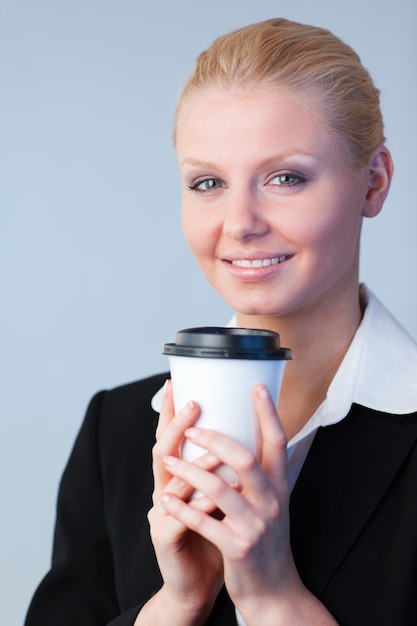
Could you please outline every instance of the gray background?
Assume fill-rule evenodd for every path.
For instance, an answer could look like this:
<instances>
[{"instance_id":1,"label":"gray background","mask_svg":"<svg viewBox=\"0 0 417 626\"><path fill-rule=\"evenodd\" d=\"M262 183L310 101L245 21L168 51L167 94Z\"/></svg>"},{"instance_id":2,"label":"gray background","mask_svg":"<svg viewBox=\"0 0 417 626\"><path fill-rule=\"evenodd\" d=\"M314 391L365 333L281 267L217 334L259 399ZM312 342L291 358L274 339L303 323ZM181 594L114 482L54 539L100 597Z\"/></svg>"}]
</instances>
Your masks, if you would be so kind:
<instances>
[{"instance_id":1,"label":"gray background","mask_svg":"<svg viewBox=\"0 0 417 626\"><path fill-rule=\"evenodd\" d=\"M230 312L200 275L181 235L179 181L170 138L174 101L196 55L218 35L244 24L277 15L328 27L357 49L382 91L387 137L398 169L389 199L381 216L365 223L362 256L362 277L417 339L416 272L417 264L415 186L417 25L415 0L397 0L394 4L379 0L340 2L332 0L301 0L290 3L277 0L141 0L0 0L0 177L0 262L1 282L0 333L0 479L1 483L0 584L0 623L9 626L20 625L33 590L48 566L58 481L90 396L98 389L114 386L167 368L161 352L163 343L173 339L176 329L195 324L223 324Z\"/></svg>"}]
</instances>

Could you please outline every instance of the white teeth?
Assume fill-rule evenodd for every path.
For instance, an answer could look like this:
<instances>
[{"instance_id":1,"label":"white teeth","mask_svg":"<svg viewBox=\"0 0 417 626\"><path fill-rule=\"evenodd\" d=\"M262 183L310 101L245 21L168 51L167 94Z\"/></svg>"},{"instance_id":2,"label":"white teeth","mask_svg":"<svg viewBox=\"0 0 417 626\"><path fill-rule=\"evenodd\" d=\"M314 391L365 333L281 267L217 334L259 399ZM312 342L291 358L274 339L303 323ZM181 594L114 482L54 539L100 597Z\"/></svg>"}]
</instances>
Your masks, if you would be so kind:
<instances>
[{"instance_id":1,"label":"white teeth","mask_svg":"<svg viewBox=\"0 0 417 626\"><path fill-rule=\"evenodd\" d=\"M240 267L251 268L265 267L281 263L287 259L286 255L281 255L280 257L264 259L256 259L251 261L246 259L238 260L233 260L232 265Z\"/></svg>"}]
</instances>

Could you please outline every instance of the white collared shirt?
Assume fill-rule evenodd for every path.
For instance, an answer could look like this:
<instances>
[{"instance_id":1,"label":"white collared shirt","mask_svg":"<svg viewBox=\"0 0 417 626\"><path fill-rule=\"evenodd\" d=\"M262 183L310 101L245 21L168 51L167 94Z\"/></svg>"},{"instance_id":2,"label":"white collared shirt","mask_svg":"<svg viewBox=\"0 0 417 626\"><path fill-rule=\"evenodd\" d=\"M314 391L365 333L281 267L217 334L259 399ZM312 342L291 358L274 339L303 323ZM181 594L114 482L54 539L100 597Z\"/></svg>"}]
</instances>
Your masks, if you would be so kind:
<instances>
[{"instance_id":1,"label":"white collared shirt","mask_svg":"<svg viewBox=\"0 0 417 626\"><path fill-rule=\"evenodd\" d=\"M288 443L289 473L290 488L294 486L316 432L318 428L334 424L342 420L348 414L353 402L373 410L396 414L405 414L417 411L417 345L414 341L371 291L361 285L361 298L366 307L363 318L345 355L328 389L325 399L305 425Z\"/></svg>"},{"instance_id":2,"label":"white collared shirt","mask_svg":"<svg viewBox=\"0 0 417 626\"><path fill-rule=\"evenodd\" d=\"M318 428L334 424L345 418L354 402L373 410L396 414L407 414L417 411L417 345L414 341L371 291L361 285L361 299L366 306L363 318L345 355L328 389L325 399L305 425L288 443L288 464L290 489L294 486ZM152 405L155 410L160 409L160 391L153 398ZM236 612L239 626L245 626L241 616ZM233 319L229 326L234 325Z\"/></svg>"}]
</instances>

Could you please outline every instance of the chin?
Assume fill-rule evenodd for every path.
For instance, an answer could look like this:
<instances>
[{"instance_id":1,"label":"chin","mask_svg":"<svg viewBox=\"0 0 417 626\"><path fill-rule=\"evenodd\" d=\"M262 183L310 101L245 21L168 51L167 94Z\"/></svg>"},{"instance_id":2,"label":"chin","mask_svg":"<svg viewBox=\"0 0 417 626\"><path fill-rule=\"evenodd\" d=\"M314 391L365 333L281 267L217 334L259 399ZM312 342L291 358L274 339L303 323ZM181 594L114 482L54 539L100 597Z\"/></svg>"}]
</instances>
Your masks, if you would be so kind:
<instances>
[{"instance_id":1,"label":"chin","mask_svg":"<svg viewBox=\"0 0 417 626\"><path fill-rule=\"evenodd\" d=\"M238 315L246 316L263 317L276 317L282 314L282 310L279 309L275 306L260 306L259 303L243 303L229 302L229 304L234 311Z\"/></svg>"},{"instance_id":2,"label":"chin","mask_svg":"<svg viewBox=\"0 0 417 626\"><path fill-rule=\"evenodd\" d=\"M271 294L274 288L270 287L267 291L263 288L257 290L253 289L238 292L231 289L216 290L234 312L238 315L260 317L279 317L288 311L289 305L288 298L286 302L283 298L278 298L277 293ZM276 296L271 298L271 295Z\"/></svg>"}]
</instances>

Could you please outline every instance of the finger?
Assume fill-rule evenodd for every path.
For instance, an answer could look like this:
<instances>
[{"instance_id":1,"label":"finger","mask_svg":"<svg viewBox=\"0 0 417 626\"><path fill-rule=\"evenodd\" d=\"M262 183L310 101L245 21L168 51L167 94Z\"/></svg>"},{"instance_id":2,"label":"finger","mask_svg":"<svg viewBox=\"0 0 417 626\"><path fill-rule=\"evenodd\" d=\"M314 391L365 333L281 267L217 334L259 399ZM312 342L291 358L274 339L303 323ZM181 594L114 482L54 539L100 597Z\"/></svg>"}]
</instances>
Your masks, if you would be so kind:
<instances>
[{"instance_id":1,"label":"finger","mask_svg":"<svg viewBox=\"0 0 417 626\"><path fill-rule=\"evenodd\" d=\"M193 402L189 402L178 414L170 418L162 417L163 421L167 423L166 427L161 427L160 432L161 433L154 446L152 451L153 461L153 469L155 488L153 497L154 501L159 498L164 488L171 478L170 474L166 470L162 460L165 455L178 455L179 451L184 439L184 432L190 425L194 424L199 414L199 408L197 404ZM166 402L164 406L164 410L170 411L170 395L170 385L168 388Z\"/></svg>"},{"instance_id":2,"label":"finger","mask_svg":"<svg viewBox=\"0 0 417 626\"><path fill-rule=\"evenodd\" d=\"M172 383L170 379L167 379L164 384L162 396L161 410L156 431L156 439L158 440L161 436L170 422L173 418L175 413L174 408L173 398L172 391Z\"/></svg>"},{"instance_id":3,"label":"finger","mask_svg":"<svg viewBox=\"0 0 417 626\"><path fill-rule=\"evenodd\" d=\"M180 519L171 516L161 504L161 498L155 496L154 505L148 514L148 519L151 526L151 534L157 543L163 544L168 539L183 533L187 528ZM195 489L187 483L183 479L173 476L165 489L180 500L186 501ZM193 462L198 468L210 471L216 469L219 465L220 461L210 453L205 453ZM210 499L203 496L194 501L191 505L198 510L207 514L213 514L216 510L216 506Z\"/></svg>"},{"instance_id":4,"label":"finger","mask_svg":"<svg viewBox=\"0 0 417 626\"><path fill-rule=\"evenodd\" d=\"M184 527L196 533L209 541L214 545L222 552L226 553L233 540L232 530L219 521L215 515L211 515L198 504L200 499L188 504L170 493L165 493L161 499L161 504L171 518L175 520Z\"/></svg>"},{"instance_id":5,"label":"finger","mask_svg":"<svg viewBox=\"0 0 417 626\"><path fill-rule=\"evenodd\" d=\"M171 474L172 477L164 489L164 492L170 492L186 502L195 490L193 486L188 483L182 478L175 476ZM203 470L211 472L218 468L221 463L217 457L210 453L205 453L193 461L193 464ZM208 510L214 507L213 503L210 500L210 503L199 502L201 510ZM163 462L169 473L169 460L171 457L164 457ZM198 500L202 500L201 496ZM173 457L175 459L178 457Z\"/></svg>"},{"instance_id":6,"label":"finger","mask_svg":"<svg viewBox=\"0 0 417 626\"><path fill-rule=\"evenodd\" d=\"M258 500L258 495L263 493L270 488L270 483L258 460L254 454L234 439L215 431L193 427L185 430L185 437L197 445L206 449L219 458L223 464L231 468L239 480L241 486L241 490L250 501L254 502ZM208 491L203 491L209 495ZM233 514L237 514L236 510ZM232 513L231 509L228 510Z\"/></svg>"},{"instance_id":7,"label":"finger","mask_svg":"<svg viewBox=\"0 0 417 626\"><path fill-rule=\"evenodd\" d=\"M162 546L173 545L188 529L179 519L171 515L161 503L160 498L149 511L147 516L150 528L150 531L152 542L157 552Z\"/></svg>"},{"instance_id":8,"label":"finger","mask_svg":"<svg viewBox=\"0 0 417 626\"><path fill-rule=\"evenodd\" d=\"M187 428L194 424L199 415L200 410L197 404L191 401L186 404L175 416L171 418L168 424L157 440L155 448L158 456L175 453L173 454L178 455L181 446L184 440L184 433Z\"/></svg>"},{"instance_id":9,"label":"finger","mask_svg":"<svg viewBox=\"0 0 417 626\"><path fill-rule=\"evenodd\" d=\"M288 462L287 451L287 439L281 423L278 416L275 405L267 388L263 385L258 385L254 391L254 405L260 428L260 458L262 466L274 485L281 485L287 483Z\"/></svg>"},{"instance_id":10,"label":"finger","mask_svg":"<svg viewBox=\"0 0 417 626\"><path fill-rule=\"evenodd\" d=\"M246 501L239 496L236 482L229 483L212 471L214 468L201 467L195 462L191 463L175 457L168 456L164 459L167 469L172 475L188 484L200 494L195 500L192 500L193 508L200 510L211 510L218 509L224 514L234 515L237 517L247 513L248 505ZM177 497L175 493L170 491L167 486L162 497L167 494Z\"/></svg>"}]
</instances>

